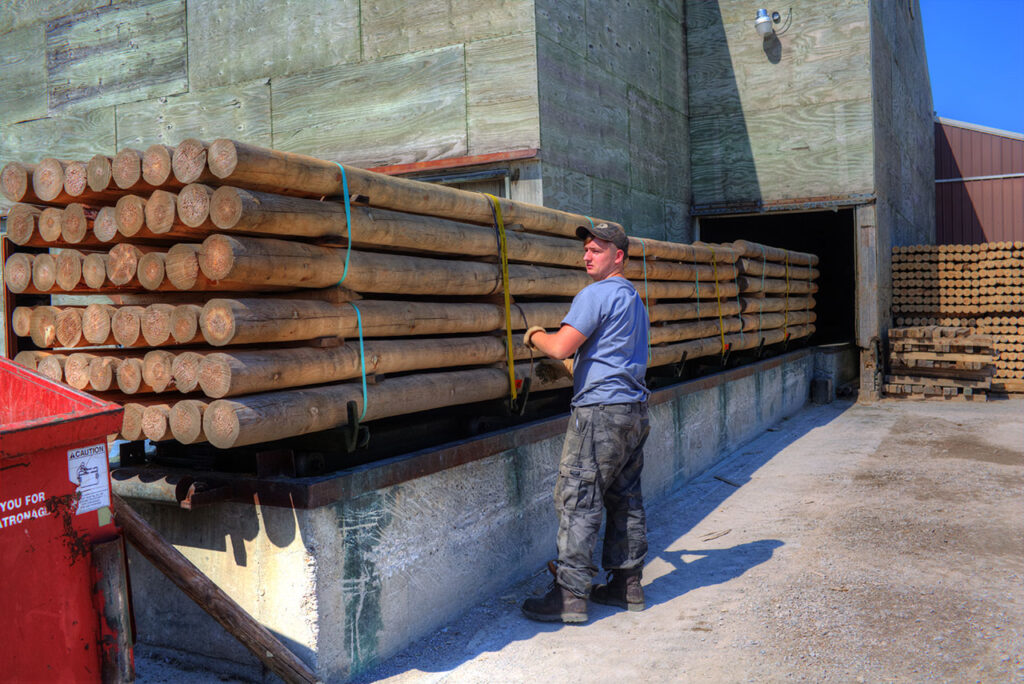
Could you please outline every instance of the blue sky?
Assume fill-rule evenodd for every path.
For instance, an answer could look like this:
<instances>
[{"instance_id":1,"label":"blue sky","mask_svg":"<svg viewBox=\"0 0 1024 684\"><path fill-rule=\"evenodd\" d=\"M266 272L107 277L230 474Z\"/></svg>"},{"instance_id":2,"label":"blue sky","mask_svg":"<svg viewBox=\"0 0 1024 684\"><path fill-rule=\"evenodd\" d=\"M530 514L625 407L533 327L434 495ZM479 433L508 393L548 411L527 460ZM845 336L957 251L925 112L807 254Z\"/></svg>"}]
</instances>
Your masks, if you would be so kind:
<instances>
[{"instance_id":1,"label":"blue sky","mask_svg":"<svg viewBox=\"0 0 1024 684\"><path fill-rule=\"evenodd\" d=\"M933 100L933 107L938 116L1024 134L1024 0L975 0L954 2L950 0L920 0Z\"/></svg>"}]
</instances>

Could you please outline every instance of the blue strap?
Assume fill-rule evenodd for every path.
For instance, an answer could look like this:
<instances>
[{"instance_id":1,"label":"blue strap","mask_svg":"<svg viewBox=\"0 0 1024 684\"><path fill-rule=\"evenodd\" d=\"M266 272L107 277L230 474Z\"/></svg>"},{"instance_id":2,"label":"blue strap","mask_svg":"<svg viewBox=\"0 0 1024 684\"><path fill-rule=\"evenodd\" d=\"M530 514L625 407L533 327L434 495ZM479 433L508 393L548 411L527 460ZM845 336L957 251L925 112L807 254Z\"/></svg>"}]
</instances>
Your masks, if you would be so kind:
<instances>
[{"instance_id":1,"label":"blue strap","mask_svg":"<svg viewBox=\"0 0 1024 684\"><path fill-rule=\"evenodd\" d=\"M700 286L698 265L696 258L696 251L694 251L693 256L694 259L693 264L695 269L696 289L695 296L697 307L697 315L698 321L701 317L700 310L700 297L699 286Z\"/></svg>"},{"instance_id":2,"label":"blue strap","mask_svg":"<svg viewBox=\"0 0 1024 684\"><path fill-rule=\"evenodd\" d=\"M348 271L352 242L352 230L350 204L350 199L345 168L339 162L335 162L341 171L342 178L343 194L346 218L347 245L343 275L339 283L340 285L345 279ZM364 396L365 394L365 379L364 381Z\"/></svg>"},{"instance_id":3,"label":"blue strap","mask_svg":"<svg viewBox=\"0 0 1024 684\"><path fill-rule=\"evenodd\" d=\"M361 318L361 314L359 309L354 302L348 302L356 312L359 338L359 351L361 366L362 387L363 397L363 403L362 412L359 420L362 421L366 414L368 401L366 377L365 355L364 348L363 328Z\"/></svg>"},{"instance_id":4,"label":"blue strap","mask_svg":"<svg viewBox=\"0 0 1024 684\"><path fill-rule=\"evenodd\" d=\"M584 217L587 218L590 223L592 230L594 227L594 223L591 217L587 216Z\"/></svg>"}]
</instances>

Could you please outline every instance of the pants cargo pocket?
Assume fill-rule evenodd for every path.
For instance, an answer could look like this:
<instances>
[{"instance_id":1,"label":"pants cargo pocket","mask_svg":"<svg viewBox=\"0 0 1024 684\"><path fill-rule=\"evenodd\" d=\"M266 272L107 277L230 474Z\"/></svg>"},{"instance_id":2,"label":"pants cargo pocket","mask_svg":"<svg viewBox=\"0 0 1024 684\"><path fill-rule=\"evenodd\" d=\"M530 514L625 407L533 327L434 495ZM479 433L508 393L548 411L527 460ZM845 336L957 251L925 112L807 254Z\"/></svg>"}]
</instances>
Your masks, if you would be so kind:
<instances>
[{"instance_id":1,"label":"pants cargo pocket","mask_svg":"<svg viewBox=\"0 0 1024 684\"><path fill-rule=\"evenodd\" d=\"M555 494L555 502L557 507L564 510L575 510L591 508L596 500L597 476L597 470L562 464L559 468L559 474Z\"/></svg>"}]
</instances>

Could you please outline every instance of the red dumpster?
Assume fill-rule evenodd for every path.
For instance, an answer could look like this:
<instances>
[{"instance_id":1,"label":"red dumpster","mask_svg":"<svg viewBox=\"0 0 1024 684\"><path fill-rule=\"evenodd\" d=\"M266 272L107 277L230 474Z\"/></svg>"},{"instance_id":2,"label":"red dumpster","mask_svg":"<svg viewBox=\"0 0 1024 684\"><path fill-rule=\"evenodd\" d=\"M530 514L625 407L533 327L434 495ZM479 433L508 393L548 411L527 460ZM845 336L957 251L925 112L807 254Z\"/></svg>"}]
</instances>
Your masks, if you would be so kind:
<instances>
[{"instance_id":1,"label":"red dumpster","mask_svg":"<svg viewBox=\"0 0 1024 684\"><path fill-rule=\"evenodd\" d=\"M122 408L49 380L0 357L0 578L0 681L124 681L132 678L129 618L126 601L123 541L112 519L107 447L107 436L120 428Z\"/></svg>"}]
</instances>

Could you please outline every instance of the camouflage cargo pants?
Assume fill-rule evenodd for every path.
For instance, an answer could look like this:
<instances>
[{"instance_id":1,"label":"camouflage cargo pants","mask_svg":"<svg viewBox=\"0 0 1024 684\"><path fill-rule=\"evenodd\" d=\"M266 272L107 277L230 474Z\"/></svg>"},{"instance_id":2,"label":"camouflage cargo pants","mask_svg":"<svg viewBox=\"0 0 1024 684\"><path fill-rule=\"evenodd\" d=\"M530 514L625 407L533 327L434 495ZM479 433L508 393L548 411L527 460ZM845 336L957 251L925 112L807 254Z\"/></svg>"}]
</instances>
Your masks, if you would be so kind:
<instances>
[{"instance_id":1,"label":"camouflage cargo pants","mask_svg":"<svg viewBox=\"0 0 1024 684\"><path fill-rule=\"evenodd\" d=\"M642 568L647 550L645 514L641 489L641 473L643 466L643 447L649 432L647 403L575 407L571 413L554 493L555 504L559 519L557 540L558 556L557 582L579 596L588 596L597 570L593 562L593 554L604 510L608 510L601 565L607 570L629 570Z\"/></svg>"}]
</instances>

